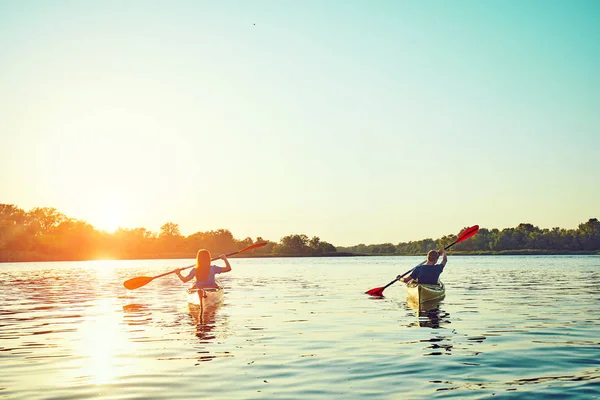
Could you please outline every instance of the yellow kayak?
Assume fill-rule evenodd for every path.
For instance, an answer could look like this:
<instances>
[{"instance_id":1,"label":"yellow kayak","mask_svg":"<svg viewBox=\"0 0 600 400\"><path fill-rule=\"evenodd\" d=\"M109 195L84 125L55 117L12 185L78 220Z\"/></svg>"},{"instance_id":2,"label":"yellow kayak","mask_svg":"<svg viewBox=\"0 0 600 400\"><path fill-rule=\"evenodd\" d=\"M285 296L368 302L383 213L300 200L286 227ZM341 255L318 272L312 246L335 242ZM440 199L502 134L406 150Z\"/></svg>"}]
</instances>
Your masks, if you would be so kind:
<instances>
[{"instance_id":1,"label":"yellow kayak","mask_svg":"<svg viewBox=\"0 0 600 400\"><path fill-rule=\"evenodd\" d=\"M188 305L198 307L204 310L208 308L215 307L221 304L224 294L224 289L221 287L217 287L213 288L201 288L203 289L192 288L188 289Z\"/></svg>"},{"instance_id":2,"label":"yellow kayak","mask_svg":"<svg viewBox=\"0 0 600 400\"><path fill-rule=\"evenodd\" d=\"M419 305L419 306L433 303L437 301L442 300L445 296L445 286L440 280L437 285L431 284L420 284L415 281L409 281L406 286L407 294L407 301L412 302Z\"/></svg>"}]
</instances>

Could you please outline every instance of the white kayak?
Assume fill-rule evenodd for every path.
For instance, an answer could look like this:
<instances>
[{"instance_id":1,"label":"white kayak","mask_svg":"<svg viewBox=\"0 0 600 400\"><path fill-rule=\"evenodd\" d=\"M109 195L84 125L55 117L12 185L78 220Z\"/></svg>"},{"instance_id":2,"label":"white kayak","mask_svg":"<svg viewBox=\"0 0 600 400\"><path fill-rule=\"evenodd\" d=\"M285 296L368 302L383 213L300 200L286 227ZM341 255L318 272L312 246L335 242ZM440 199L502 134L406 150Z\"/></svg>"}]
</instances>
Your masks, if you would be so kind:
<instances>
[{"instance_id":1,"label":"white kayak","mask_svg":"<svg viewBox=\"0 0 600 400\"><path fill-rule=\"evenodd\" d=\"M187 297L188 305L198 307L204 310L212 307L216 307L222 303L224 294L224 289L221 287L216 287L214 288L191 288L187 290Z\"/></svg>"}]
</instances>

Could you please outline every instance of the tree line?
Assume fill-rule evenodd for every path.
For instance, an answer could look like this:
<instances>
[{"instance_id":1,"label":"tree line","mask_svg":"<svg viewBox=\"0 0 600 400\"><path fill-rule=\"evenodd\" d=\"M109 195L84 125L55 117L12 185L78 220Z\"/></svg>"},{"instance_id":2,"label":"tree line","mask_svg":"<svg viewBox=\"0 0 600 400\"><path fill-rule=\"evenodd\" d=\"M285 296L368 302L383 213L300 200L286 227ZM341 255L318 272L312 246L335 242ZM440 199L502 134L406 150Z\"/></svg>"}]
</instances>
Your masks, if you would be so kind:
<instances>
[{"instance_id":1,"label":"tree line","mask_svg":"<svg viewBox=\"0 0 600 400\"><path fill-rule=\"evenodd\" d=\"M237 239L226 229L197 232L187 236L181 234L178 224L166 222L157 233L141 228L127 229L121 228L111 233L96 229L85 221L69 217L50 207L36 208L26 211L10 204L0 204L0 262L13 261L37 261L102 259L193 258L199 248L207 248L215 255L234 252L252 244L266 241L268 245L244 254L244 256L301 256L360 255L424 255L428 250L441 248L456 240L456 235L447 235L437 239L426 239L395 244L390 243L337 247L315 236L311 237L304 234L293 234L283 237L277 242L266 240L261 237ZM551 253L600 252L600 222L594 218L573 229L541 229L528 223L521 223L516 228L496 229L481 228L474 237L453 247L452 252L481 253Z\"/></svg>"},{"instance_id":2,"label":"tree line","mask_svg":"<svg viewBox=\"0 0 600 400\"><path fill-rule=\"evenodd\" d=\"M241 240L234 238L232 233L226 229L197 232L187 236L181 234L178 224L168 222L161 226L160 231L156 233L143 228L126 229L121 228L111 233L96 229L90 224L82 220L71 218L51 207L34 208L26 211L14 205L0 203L0 262L15 261L57 261L103 259L194 258L198 249L207 248L215 255L234 252L255 243L269 242L264 246L243 255L255 255L306 256L325 255L336 252L335 247L315 236L311 238L305 235L291 235L283 237L278 243L266 240L261 237L253 239L249 237Z\"/></svg>"},{"instance_id":3,"label":"tree line","mask_svg":"<svg viewBox=\"0 0 600 400\"><path fill-rule=\"evenodd\" d=\"M455 253L485 254L553 254L588 253L600 253L600 222L595 217L579 225L577 229L565 229L557 227L550 229L542 229L529 223L521 223L516 228L494 229L481 228L477 234L471 238L454 246L451 251ZM417 241L401 242L396 245L389 243L367 245L363 244L347 247L337 247L338 251L366 254L393 255L421 255L432 249L440 249L455 241L457 237L456 235L447 235L435 240L430 238Z\"/></svg>"}]
</instances>

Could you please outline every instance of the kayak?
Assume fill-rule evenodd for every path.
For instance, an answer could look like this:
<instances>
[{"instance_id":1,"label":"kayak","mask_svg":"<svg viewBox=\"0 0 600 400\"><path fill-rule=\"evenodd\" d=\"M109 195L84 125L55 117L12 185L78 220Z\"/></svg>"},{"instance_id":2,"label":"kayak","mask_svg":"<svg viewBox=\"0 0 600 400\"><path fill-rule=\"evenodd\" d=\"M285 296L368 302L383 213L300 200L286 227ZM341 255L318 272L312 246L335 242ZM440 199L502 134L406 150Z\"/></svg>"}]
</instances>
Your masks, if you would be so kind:
<instances>
[{"instance_id":1,"label":"kayak","mask_svg":"<svg viewBox=\"0 0 600 400\"><path fill-rule=\"evenodd\" d=\"M409 281L406 286L407 294L407 300L420 306L430 304L443 299L445 296L445 286L440 280L438 285L432 284L420 284L415 281Z\"/></svg>"},{"instance_id":2,"label":"kayak","mask_svg":"<svg viewBox=\"0 0 600 400\"><path fill-rule=\"evenodd\" d=\"M221 287L216 287L214 288L201 288L203 289L192 288L188 289L187 292L188 305L194 307L198 307L204 310L208 308L213 308L217 306L222 302L224 294L224 289Z\"/></svg>"}]
</instances>

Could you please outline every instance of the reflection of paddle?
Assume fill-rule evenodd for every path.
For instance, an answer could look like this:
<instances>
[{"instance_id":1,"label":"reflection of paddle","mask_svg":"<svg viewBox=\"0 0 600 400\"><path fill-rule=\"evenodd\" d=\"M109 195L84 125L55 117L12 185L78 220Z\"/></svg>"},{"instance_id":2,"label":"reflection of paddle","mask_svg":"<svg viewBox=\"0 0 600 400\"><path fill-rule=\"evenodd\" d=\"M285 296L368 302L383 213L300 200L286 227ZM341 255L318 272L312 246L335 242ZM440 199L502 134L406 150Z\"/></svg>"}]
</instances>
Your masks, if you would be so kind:
<instances>
[{"instance_id":1,"label":"reflection of paddle","mask_svg":"<svg viewBox=\"0 0 600 400\"><path fill-rule=\"evenodd\" d=\"M460 233L456 241L445 247L445 251L451 247L455 244L463 241L475 235L479 231L479 227L480 226L476 225L466 229L461 233ZM374 296L379 297L383 296L383 291L398 280L413 271L416 266L395 279L385 286L371 289L364 293ZM426 261L421 262L418 266L423 265Z\"/></svg>"},{"instance_id":2,"label":"reflection of paddle","mask_svg":"<svg viewBox=\"0 0 600 400\"><path fill-rule=\"evenodd\" d=\"M146 277L144 276L140 277L132 278L124 282L124 286L129 290L136 289L145 285L157 278L171 274L176 272L180 268L152 277ZM261 242L246 247L242 249L232 253L225 255L228 257L236 254L265 246L269 242ZM193 264L188 266L180 269L182 270L193 267L196 264ZM211 261L218 259L220 257L214 257Z\"/></svg>"}]
</instances>

